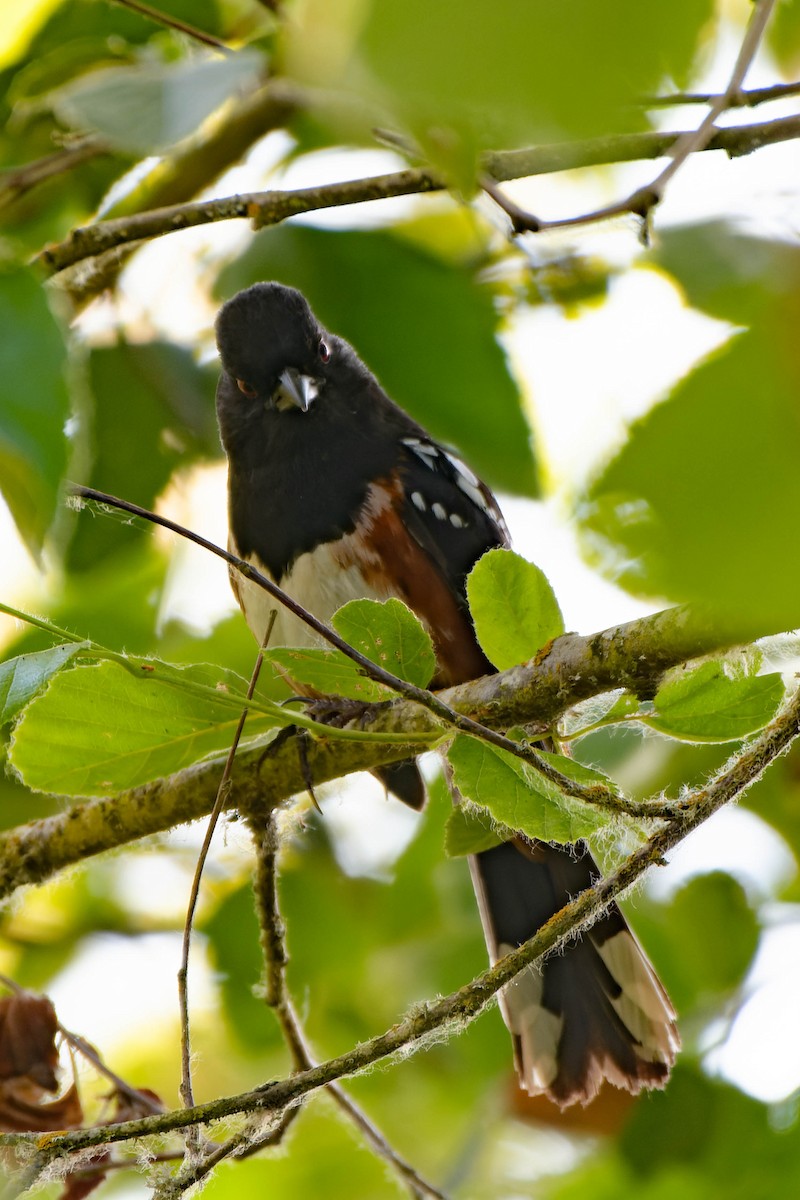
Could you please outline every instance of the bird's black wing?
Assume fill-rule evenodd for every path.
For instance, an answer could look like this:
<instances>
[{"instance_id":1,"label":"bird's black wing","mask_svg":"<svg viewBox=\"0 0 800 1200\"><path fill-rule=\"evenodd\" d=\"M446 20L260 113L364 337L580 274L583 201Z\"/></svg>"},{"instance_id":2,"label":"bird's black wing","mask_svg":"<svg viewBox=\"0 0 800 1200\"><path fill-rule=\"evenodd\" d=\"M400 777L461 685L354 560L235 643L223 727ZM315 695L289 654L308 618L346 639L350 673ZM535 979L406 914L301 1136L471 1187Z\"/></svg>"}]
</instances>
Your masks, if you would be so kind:
<instances>
[{"instance_id":1,"label":"bird's black wing","mask_svg":"<svg viewBox=\"0 0 800 1200\"><path fill-rule=\"evenodd\" d=\"M510 537L500 510L490 490L455 454L433 441L422 437L402 438L402 460L400 472L404 490L403 516L408 530L432 560L462 604L466 607L465 580L476 561L489 549L510 546Z\"/></svg>"}]
</instances>

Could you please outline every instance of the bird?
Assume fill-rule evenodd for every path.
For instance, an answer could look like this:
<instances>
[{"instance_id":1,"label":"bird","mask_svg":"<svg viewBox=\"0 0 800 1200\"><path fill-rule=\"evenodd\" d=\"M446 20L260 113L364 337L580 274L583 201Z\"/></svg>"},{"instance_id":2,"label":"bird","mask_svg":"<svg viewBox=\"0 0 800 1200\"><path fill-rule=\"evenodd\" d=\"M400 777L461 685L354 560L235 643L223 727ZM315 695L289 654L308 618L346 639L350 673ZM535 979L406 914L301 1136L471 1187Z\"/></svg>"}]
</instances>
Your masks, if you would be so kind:
<instances>
[{"instance_id":1,"label":"bird","mask_svg":"<svg viewBox=\"0 0 800 1200\"><path fill-rule=\"evenodd\" d=\"M342 604L354 599L400 599L416 614L430 634L437 659L432 688L459 684L495 671L478 643L467 605L465 577L486 551L511 545L507 528L494 494L452 450L440 444L390 398L348 342L323 326L300 291L276 282L261 282L237 293L223 304L215 322L221 369L217 390L217 417L228 464L229 547L325 623ZM526 968L502 989L498 1004L511 1035L519 1085L532 1096L542 1094L561 1107L593 1100L604 1081L633 1093L665 1086L680 1045L676 1014L663 985L615 902L592 926L560 952ZM491 962L529 939L552 915L601 876L585 841L565 847L517 835L470 857L470 869ZM275 602L262 588L232 569L231 585L253 635L262 643ZM382 773L386 785L411 807L421 808L426 794L414 760ZM278 606L269 646L319 645L317 635L293 613Z\"/></svg>"}]
</instances>

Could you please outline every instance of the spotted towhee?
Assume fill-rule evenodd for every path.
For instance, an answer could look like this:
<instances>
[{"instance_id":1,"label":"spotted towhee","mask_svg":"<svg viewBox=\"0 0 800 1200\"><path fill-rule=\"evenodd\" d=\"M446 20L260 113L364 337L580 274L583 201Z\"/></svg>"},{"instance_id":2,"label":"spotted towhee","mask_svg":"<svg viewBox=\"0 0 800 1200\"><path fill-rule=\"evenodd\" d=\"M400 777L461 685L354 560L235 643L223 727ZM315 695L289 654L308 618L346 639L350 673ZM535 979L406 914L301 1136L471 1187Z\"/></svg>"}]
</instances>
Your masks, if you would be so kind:
<instances>
[{"instance_id":1,"label":"spotted towhee","mask_svg":"<svg viewBox=\"0 0 800 1200\"><path fill-rule=\"evenodd\" d=\"M494 670L477 643L466 602L465 579L474 562L489 548L509 545L507 529L492 493L459 458L437 443L389 398L349 344L322 327L299 291L267 282L240 292L223 306L216 325L222 367L216 400L221 434L229 462L230 546L325 622L349 599L399 597L420 617L432 636L438 660L434 686L454 685ZM665 1084L679 1045L675 1015L667 995L615 904L565 952L523 971L504 990L500 1006L512 1037L521 1085L531 1094L543 1092L560 1105L592 1100L603 1079L632 1091ZM600 874L585 845L564 848L519 837L473 856L470 867L492 961L523 942ZM233 587L253 634L261 642L274 601L254 584L234 574ZM278 610L271 645L303 645L316 640L310 629L288 611ZM384 775L390 789L416 808L425 796L414 762Z\"/></svg>"}]
</instances>

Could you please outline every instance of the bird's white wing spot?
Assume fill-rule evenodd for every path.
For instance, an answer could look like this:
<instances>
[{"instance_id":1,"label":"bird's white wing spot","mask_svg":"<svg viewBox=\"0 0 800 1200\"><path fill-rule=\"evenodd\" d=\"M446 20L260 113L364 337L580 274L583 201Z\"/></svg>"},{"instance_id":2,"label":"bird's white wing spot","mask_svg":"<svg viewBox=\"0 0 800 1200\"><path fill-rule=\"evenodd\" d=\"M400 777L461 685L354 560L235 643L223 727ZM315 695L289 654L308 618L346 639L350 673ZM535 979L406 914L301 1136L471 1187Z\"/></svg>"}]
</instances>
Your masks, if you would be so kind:
<instances>
[{"instance_id":1,"label":"bird's white wing spot","mask_svg":"<svg viewBox=\"0 0 800 1200\"><path fill-rule=\"evenodd\" d=\"M472 483L463 475L457 474L456 479L456 483L460 490L482 511L490 515L494 515L483 493L477 485Z\"/></svg>"},{"instance_id":2,"label":"bird's white wing spot","mask_svg":"<svg viewBox=\"0 0 800 1200\"><path fill-rule=\"evenodd\" d=\"M424 464L430 468L434 468L439 456L439 451L434 445L416 438L406 438L401 440Z\"/></svg>"},{"instance_id":3,"label":"bird's white wing spot","mask_svg":"<svg viewBox=\"0 0 800 1200\"><path fill-rule=\"evenodd\" d=\"M465 463L456 456L448 452L444 452L444 455L456 471L456 474L475 487L479 487L479 482L478 478Z\"/></svg>"},{"instance_id":4,"label":"bird's white wing spot","mask_svg":"<svg viewBox=\"0 0 800 1200\"><path fill-rule=\"evenodd\" d=\"M431 443L418 438L410 437L401 440L428 469L442 471L445 462L451 467L455 484L472 504L502 526L502 520L495 508L482 489L479 479L469 467L457 456ZM430 508L438 518L443 520L448 519L448 515L441 505L434 504ZM449 518L455 528L462 528L468 523L456 514L450 514ZM411 500L420 511L425 511L415 497L422 495L418 492L412 494Z\"/></svg>"}]
</instances>

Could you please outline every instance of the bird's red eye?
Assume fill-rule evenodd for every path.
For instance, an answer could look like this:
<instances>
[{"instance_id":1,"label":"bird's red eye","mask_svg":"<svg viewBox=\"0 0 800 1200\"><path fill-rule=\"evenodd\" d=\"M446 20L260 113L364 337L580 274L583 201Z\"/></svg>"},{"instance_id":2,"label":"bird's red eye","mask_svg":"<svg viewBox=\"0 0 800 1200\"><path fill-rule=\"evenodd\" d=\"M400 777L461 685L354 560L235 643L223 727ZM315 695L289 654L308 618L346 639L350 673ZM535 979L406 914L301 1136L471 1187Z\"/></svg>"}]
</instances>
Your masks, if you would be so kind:
<instances>
[{"instance_id":1,"label":"bird's red eye","mask_svg":"<svg viewBox=\"0 0 800 1200\"><path fill-rule=\"evenodd\" d=\"M331 354L330 348L324 340L320 340L318 350L319 356L322 362L326 363L330 360Z\"/></svg>"},{"instance_id":2,"label":"bird's red eye","mask_svg":"<svg viewBox=\"0 0 800 1200\"><path fill-rule=\"evenodd\" d=\"M253 388L242 379L237 379L236 382L238 388L242 394L251 399L257 397L257 390Z\"/></svg>"}]
</instances>

